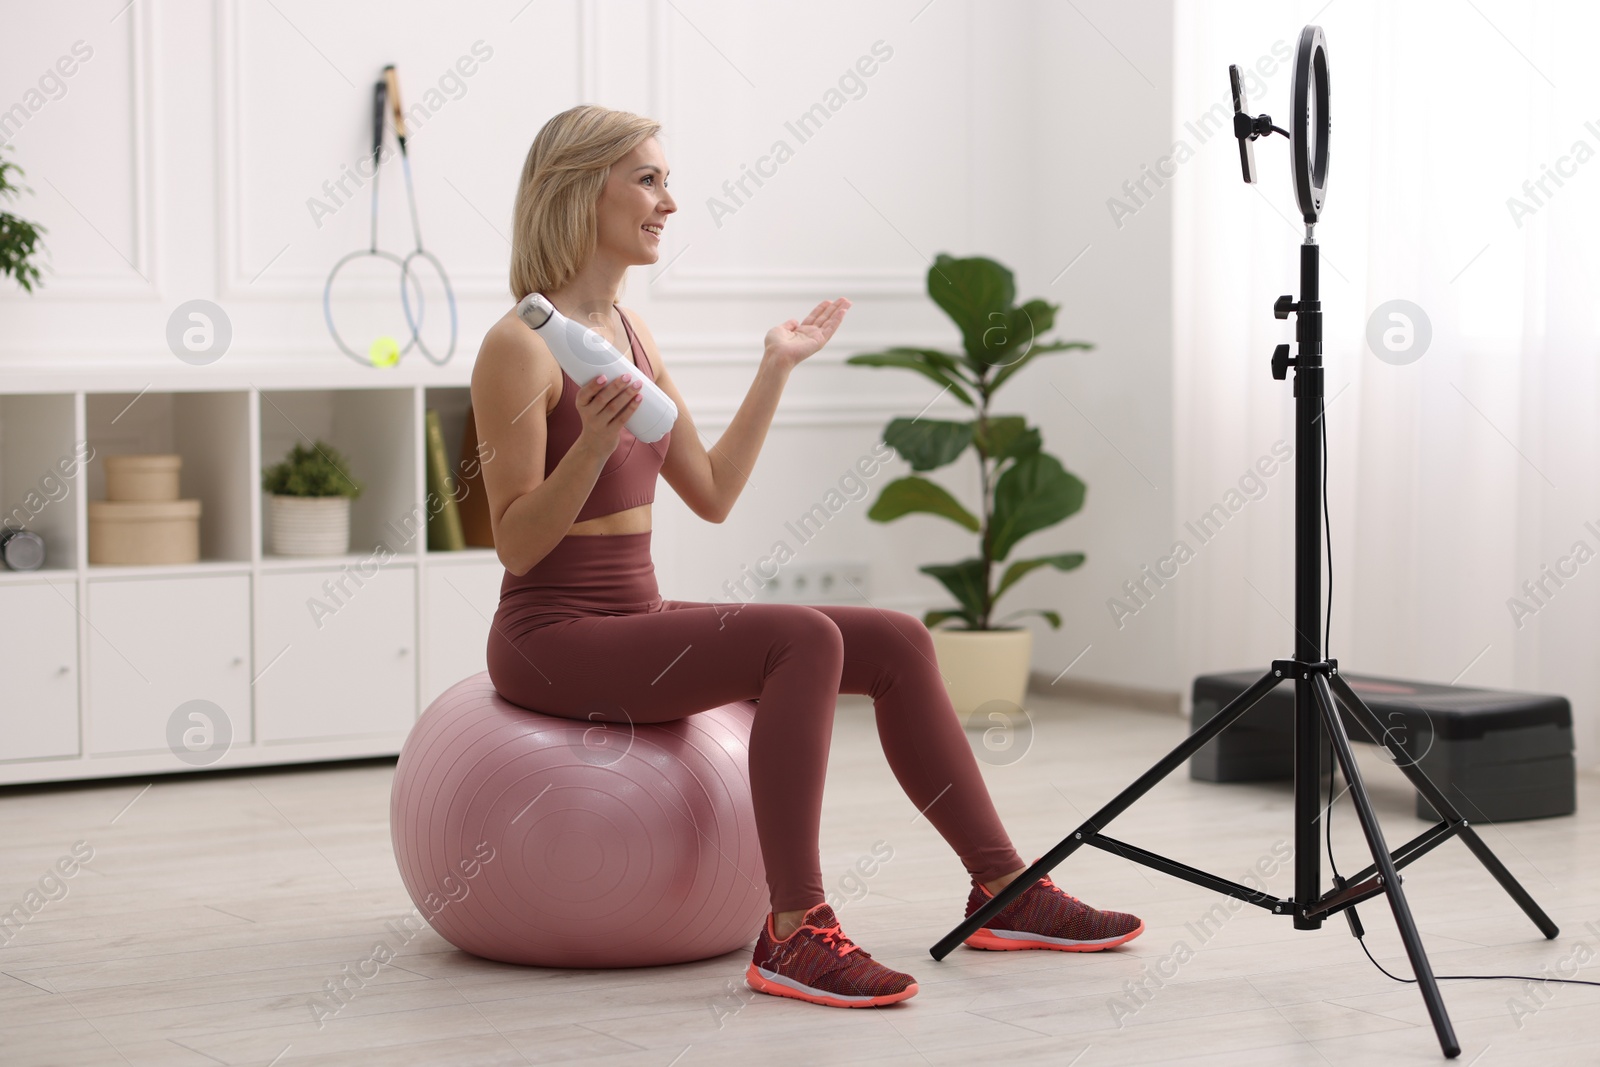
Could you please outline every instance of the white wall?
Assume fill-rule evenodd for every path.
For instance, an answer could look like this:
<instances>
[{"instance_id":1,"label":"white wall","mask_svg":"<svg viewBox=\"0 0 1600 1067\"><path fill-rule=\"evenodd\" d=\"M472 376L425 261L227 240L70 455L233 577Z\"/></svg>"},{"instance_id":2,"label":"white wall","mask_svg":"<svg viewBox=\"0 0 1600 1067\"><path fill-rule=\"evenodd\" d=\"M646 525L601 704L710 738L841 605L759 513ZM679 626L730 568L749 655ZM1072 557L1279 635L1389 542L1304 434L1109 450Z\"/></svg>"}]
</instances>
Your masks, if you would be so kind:
<instances>
[{"instance_id":1,"label":"white wall","mask_svg":"<svg viewBox=\"0 0 1600 1067\"><path fill-rule=\"evenodd\" d=\"M0 109L11 108L13 155L36 194L6 208L45 224L52 272L36 295L0 290L0 374L34 365L148 367L153 380L206 373L175 361L165 342L168 315L190 298L215 300L233 323L230 367L304 365L307 382L342 362L322 325L321 283L333 261L367 242L369 186L318 222L307 203L369 151L371 82L385 62L397 63L408 102L429 110L410 147L425 243L449 268L461 306L461 343L453 363L423 379L464 382L483 330L503 312L511 203L526 146L548 115L585 100L659 117L679 207L658 268L633 272L623 299L647 318L703 430L714 439L744 396L767 328L827 297L849 295L856 306L836 341L795 374L751 483L726 526L701 525L662 483L656 506L656 558L665 595L706 600L788 534L783 523L825 498L894 416L922 411L934 389L914 374L840 366L848 354L895 344L955 347L958 335L923 293L927 260L937 252L992 255L1017 270L1019 294L1060 301L1059 335L1095 341L1097 351L1045 356L1000 397L999 411L1023 411L1043 427L1046 447L1090 485L1082 514L1024 543L1027 554L1083 549L1091 562L1073 574L1035 573L1002 603L1061 610L1059 633L1036 621L1035 669L1145 687L1176 688L1171 612L1158 601L1119 631L1104 604L1171 540L1170 203L1160 190L1118 226L1106 203L1171 143L1171 2L958 2L740 4L727 0L616 0L460 5L169 0L13 7L0 48ZM803 558L869 561L874 604L917 612L945 603L944 591L915 567L971 555L974 540L944 521L920 516L881 526L864 518L879 488L906 468L895 462L801 551ZM864 87L803 144L786 128L879 41L880 63ZM795 154L731 214L717 220L706 202L782 138ZM411 240L397 159L383 167L381 247L405 249ZM377 282L347 312L376 322L395 313ZM977 487L971 456L937 476L971 501ZM48 71L81 40L93 54L57 85ZM960 405L941 403L929 413L961 418Z\"/></svg>"},{"instance_id":2,"label":"white wall","mask_svg":"<svg viewBox=\"0 0 1600 1067\"><path fill-rule=\"evenodd\" d=\"M1040 540L1088 553L1088 562L1075 573L1041 577L1034 593L1066 616L1061 631L1040 640L1034 669L1055 675L1083 654L1068 676L1160 691L1184 688L1173 663L1173 606L1159 595L1133 619L1115 620L1106 603L1169 546L1174 526L1172 496L1171 184L1159 185L1145 175L1172 146L1172 4L1146 3L1042 3L1033 57L1035 115L1032 135L1040 144L1031 198L1038 244L1027 290L1060 302L1063 335L1095 342L1093 353L1065 353L1021 387L1039 398L1026 409L1044 428L1047 445L1090 486L1084 511ZM1132 197L1123 186L1144 181Z\"/></svg>"}]
</instances>

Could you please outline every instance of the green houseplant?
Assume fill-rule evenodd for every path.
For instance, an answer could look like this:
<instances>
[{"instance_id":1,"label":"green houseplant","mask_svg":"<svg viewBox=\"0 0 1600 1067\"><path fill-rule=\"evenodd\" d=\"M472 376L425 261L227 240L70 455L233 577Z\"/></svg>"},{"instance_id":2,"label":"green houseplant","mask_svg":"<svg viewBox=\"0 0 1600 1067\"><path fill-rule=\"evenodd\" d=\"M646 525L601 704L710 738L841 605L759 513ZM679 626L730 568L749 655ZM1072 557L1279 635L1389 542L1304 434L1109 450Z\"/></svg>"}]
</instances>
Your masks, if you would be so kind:
<instances>
[{"instance_id":1,"label":"green houseplant","mask_svg":"<svg viewBox=\"0 0 1600 1067\"><path fill-rule=\"evenodd\" d=\"M918 472L932 471L955 462L971 448L978 460L981 492L976 515L940 485L916 472L886 485L867 513L873 521L889 522L917 512L943 517L978 535L977 555L952 563L923 565L918 569L941 582L957 602L954 607L926 612L923 620L935 636L941 664L955 696L961 664L970 660L989 680L979 680L957 708L987 694L1014 694L1018 704L1026 686L1032 632L1008 620L1035 613L1059 629L1060 614L1047 609L1023 609L995 619L996 602L1031 571L1046 566L1067 572L1081 566L1086 556L1079 551L1009 559L1021 539L1061 522L1082 508L1087 487L1043 449L1040 431L1018 415L993 414L990 407L998 390L1042 353L1093 348L1084 341L1040 340L1052 328L1059 306L1037 298L1017 304L1013 273L989 257L954 258L941 252L927 272L927 294L961 331L961 352L902 347L851 356L846 363L875 367L901 367L926 376L973 410L973 419L954 421L920 417L892 419L882 438ZM935 629L947 620L958 620L963 626ZM1007 675L1005 680L993 679L994 670Z\"/></svg>"},{"instance_id":2,"label":"green houseplant","mask_svg":"<svg viewBox=\"0 0 1600 1067\"><path fill-rule=\"evenodd\" d=\"M21 287L31 293L41 277L39 270L31 261L37 249L39 236L47 230L43 227L6 212L0 210L0 276L12 276ZM18 165L0 158L0 194L11 200L17 200L22 192L33 192L27 186L11 183L7 175L13 171L19 179L24 173ZM9 146L0 143L0 151Z\"/></svg>"},{"instance_id":3,"label":"green houseplant","mask_svg":"<svg viewBox=\"0 0 1600 1067\"><path fill-rule=\"evenodd\" d=\"M269 495L271 540L274 554L289 556L338 555L348 552L350 502L361 494L363 486L355 480L343 455L319 438L310 448L297 442L283 461L264 469L262 486Z\"/></svg>"}]
</instances>

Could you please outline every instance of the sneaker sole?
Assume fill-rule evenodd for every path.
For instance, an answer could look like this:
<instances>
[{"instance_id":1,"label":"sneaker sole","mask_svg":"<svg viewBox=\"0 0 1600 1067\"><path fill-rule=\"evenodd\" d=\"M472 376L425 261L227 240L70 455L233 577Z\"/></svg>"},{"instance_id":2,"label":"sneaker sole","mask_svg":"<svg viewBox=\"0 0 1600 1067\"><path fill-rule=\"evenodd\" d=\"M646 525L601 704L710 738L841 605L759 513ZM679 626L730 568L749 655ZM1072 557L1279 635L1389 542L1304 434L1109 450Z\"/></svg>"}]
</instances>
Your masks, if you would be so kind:
<instances>
[{"instance_id":1,"label":"sneaker sole","mask_svg":"<svg viewBox=\"0 0 1600 1067\"><path fill-rule=\"evenodd\" d=\"M755 991L809 1002L827 1006L852 1008L876 1006L898 1002L909 998L918 992L918 985L914 982L900 992L871 996L851 996L820 990L799 983L776 972L766 970L751 963L747 971L747 984Z\"/></svg>"},{"instance_id":2,"label":"sneaker sole","mask_svg":"<svg viewBox=\"0 0 1600 1067\"><path fill-rule=\"evenodd\" d=\"M1117 937L1095 941L1079 941L1015 931L996 931L984 927L963 941L967 946L978 949L992 950L1045 949L1063 951L1086 952L1098 951L1122 944L1140 935L1146 929L1141 921L1138 927L1127 933Z\"/></svg>"}]
</instances>

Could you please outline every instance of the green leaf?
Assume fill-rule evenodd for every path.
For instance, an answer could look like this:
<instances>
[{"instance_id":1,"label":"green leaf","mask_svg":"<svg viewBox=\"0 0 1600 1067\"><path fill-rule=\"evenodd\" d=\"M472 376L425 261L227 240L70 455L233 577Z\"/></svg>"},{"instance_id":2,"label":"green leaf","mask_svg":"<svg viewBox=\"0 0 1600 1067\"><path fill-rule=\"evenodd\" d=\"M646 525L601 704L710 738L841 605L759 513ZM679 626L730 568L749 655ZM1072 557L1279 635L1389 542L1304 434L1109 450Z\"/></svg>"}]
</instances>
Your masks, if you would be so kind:
<instances>
[{"instance_id":1,"label":"green leaf","mask_svg":"<svg viewBox=\"0 0 1600 1067\"><path fill-rule=\"evenodd\" d=\"M272 494L306 497L344 496L355 500L365 488L351 476L346 458L325 441L318 439L309 447L297 441L285 460L263 470L262 488Z\"/></svg>"},{"instance_id":2,"label":"green leaf","mask_svg":"<svg viewBox=\"0 0 1600 1067\"><path fill-rule=\"evenodd\" d=\"M1042 609L1025 609L1009 614L1003 619L999 620L994 628L998 628L998 622L1002 622L1021 615L1038 614L1045 618L1050 624L1053 629L1060 629L1061 617L1059 613L1052 610Z\"/></svg>"},{"instance_id":3,"label":"green leaf","mask_svg":"<svg viewBox=\"0 0 1600 1067\"><path fill-rule=\"evenodd\" d=\"M927 628L932 629L941 622L951 618L960 618L966 621L969 629L976 628L976 617L963 610L934 610L925 613L923 620L924 624Z\"/></svg>"},{"instance_id":4,"label":"green leaf","mask_svg":"<svg viewBox=\"0 0 1600 1067\"><path fill-rule=\"evenodd\" d=\"M990 533L992 537L992 554L995 561L1003 561L1017 542L1032 533L1060 522L1080 509L1087 489L1078 478L1065 470L1058 460L1046 453L1038 452L1019 459L1001 475L996 486Z\"/></svg>"},{"instance_id":5,"label":"green leaf","mask_svg":"<svg viewBox=\"0 0 1600 1067\"><path fill-rule=\"evenodd\" d=\"M974 440L990 458L1000 461L1010 458L1017 458L1038 451L1042 444L1040 431L1027 428L1025 420L1022 416L990 416L987 421L987 429L974 423Z\"/></svg>"},{"instance_id":6,"label":"green leaf","mask_svg":"<svg viewBox=\"0 0 1600 1067\"><path fill-rule=\"evenodd\" d=\"M1095 347L1091 343L1075 341L1065 342L1058 341L1046 343L1035 344L1013 362L1002 368L990 385L991 394L1012 376L1029 363L1035 356L1049 352L1071 350L1091 350Z\"/></svg>"},{"instance_id":7,"label":"green leaf","mask_svg":"<svg viewBox=\"0 0 1600 1067\"><path fill-rule=\"evenodd\" d=\"M981 530L982 523L944 489L936 483L917 476L906 476L887 485L866 515L873 521L888 522L910 513L922 512L940 515L953 520L975 533Z\"/></svg>"},{"instance_id":8,"label":"green leaf","mask_svg":"<svg viewBox=\"0 0 1600 1067\"><path fill-rule=\"evenodd\" d=\"M923 419L894 418L884 431L883 438L897 453L908 461L914 470L922 471L935 469L951 462L963 453L973 439L974 423Z\"/></svg>"},{"instance_id":9,"label":"green leaf","mask_svg":"<svg viewBox=\"0 0 1600 1067\"><path fill-rule=\"evenodd\" d=\"M9 213L0 212L0 276L11 275L23 289L31 293L42 276L38 267L30 261L38 247L40 235L46 231L44 227L36 225Z\"/></svg>"},{"instance_id":10,"label":"green leaf","mask_svg":"<svg viewBox=\"0 0 1600 1067\"><path fill-rule=\"evenodd\" d=\"M45 227L6 212L0 212L0 277L11 276L22 289L31 294L41 278L41 272L32 259L38 251L40 236L48 231ZM7 200L17 201L24 192L30 194L34 191L25 184L13 181L7 176L13 174L18 178L24 177L25 171L16 163L0 158L0 194ZM10 144L0 143L0 153L10 150Z\"/></svg>"},{"instance_id":11,"label":"green leaf","mask_svg":"<svg viewBox=\"0 0 1600 1067\"><path fill-rule=\"evenodd\" d=\"M1030 337L1036 339L1051 330L1054 325L1055 316L1060 306L1040 298L1034 298L1018 306L1018 323L1026 319Z\"/></svg>"},{"instance_id":12,"label":"green leaf","mask_svg":"<svg viewBox=\"0 0 1600 1067\"><path fill-rule=\"evenodd\" d=\"M896 347L879 352L859 354L848 358L843 362L857 365L899 367L914 370L953 392L960 400L970 406L975 406L972 398L959 382L965 382L965 378L955 371L956 359L947 354L933 350L902 348Z\"/></svg>"},{"instance_id":13,"label":"green leaf","mask_svg":"<svg viewBox=\"0 0 1600 1067\"><path fill-rule=\"evenodd\" d=\"M1002 313L991 313L988 326L983 333L983 349L977 355L986 366L1004 368L1023 359L1039 341L1039 336L1051 329L1058 306L1039 299L1033 299L1016 308L1011 308Z\"/></svg>"},{"instance_id":14,"label":"green leaf","mask_svg":"<svg viewBox=\"0 0 1600 1067\"><path fill-rule=\"evenodd\" d=\"M1067 553L1015 561L1005 571L994 597L995 602L1017 581L1031 571L1041 566L1050 565L1062 571L1069 571L1081 565L1087 557L1082 553Z\"/></svg>"},{"instance_id":15,"label":"green leaf","mask_svg":"<svg viewBox=\"0 0 1600 1067\"><path fill-rule=\"evenodd\" d=\"M978 355L984 351L984 332L995 324L994 315L1010 316L1015 298L1014 276L1009 269L987 257L954 258L941 252L927 272L928 295L954 322L962 334L968 364L981 375L987 363Z\"/></svg>"},{"instance_id":16,"label":"green leaf","mask_svg":"<svg viewBox=\"0 0 1600 1067\"><path fill-rule=\"evenodd\" d=\"M895 346L883 351L888 354L902 354L917 357L944 371L951 377L969 386L977 384L963 374L964 364L959 357L940 350L902 346Z\"/></svg>"},{"instance_id":17,"label":"green leaf","mask_svg":"<svg viewBox=\"0 0 1600 1067\"><path fill-rule=\"evenodd\" d=\"M955 564L921 566L919 570L939 580L955 597L969 615L975 618L983 614L988 581L987 569L982 558L971 558Z\"/></svg>"}]
</instances>

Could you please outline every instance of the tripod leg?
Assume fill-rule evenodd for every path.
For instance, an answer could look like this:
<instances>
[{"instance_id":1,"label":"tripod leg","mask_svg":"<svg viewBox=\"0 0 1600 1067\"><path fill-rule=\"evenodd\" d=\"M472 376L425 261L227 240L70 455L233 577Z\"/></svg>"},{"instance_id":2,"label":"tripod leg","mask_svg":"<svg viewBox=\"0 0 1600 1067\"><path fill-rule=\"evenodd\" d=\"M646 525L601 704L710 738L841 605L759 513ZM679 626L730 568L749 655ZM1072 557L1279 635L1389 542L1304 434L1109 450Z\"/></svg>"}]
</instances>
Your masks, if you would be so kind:
<instances>
[{"instance_id":1,"label":"tripod leg","mask_svg":"<svg viewBox=\"0 0 1600 1067\"><path fill-rule=\"evenodd\" d=\"M1338 700L1374 739L1388 748L1400 770L1443 820L1456 827L1456 832L1490 873L1535 924L1546 938L1556 938L1560 930L1461 815L1454 805L1382 726L1377 716L1360 698L1341 676L1334 675L1329 683Z\"/></svg>"},{"instance_id":2,"label":"tripod leg","mask_svg":"<svg viewBox=\"0 0 1600 1067\"><path fill-rule=\"evenodd\" d=\"M1281 672L1269 669L1266 673L1123 791L1090 817L1072 834L1065 838L1026 869L976 912L964 920L929 950L934 959L941 959L1069 856L1211 740L1245 713L1285 679Z\"/></svg>"},{"instance_id":3,"label":"tripod leg","mask_svg":"<svg viewBox=\"0 0 1600 1067\"><path fill-rule=\"evenodd\" d=\"M1316 673L1312 678L1314 693L1338 763L1347 782L1368 846L1380 875L1419 987L1445 1057L1456 1057L1460 1049L1429 962L1401 887L1400 879L1368 796L1348 738L1325 676Z\"/></svg>"}]
</instances>

